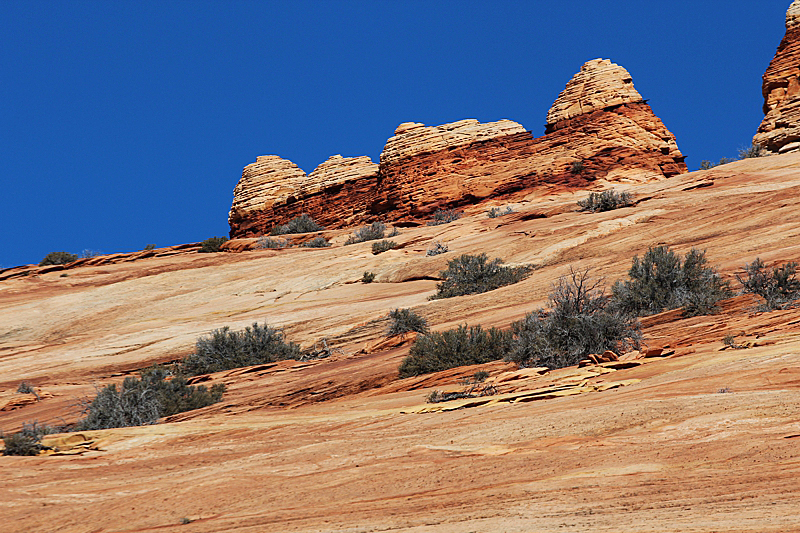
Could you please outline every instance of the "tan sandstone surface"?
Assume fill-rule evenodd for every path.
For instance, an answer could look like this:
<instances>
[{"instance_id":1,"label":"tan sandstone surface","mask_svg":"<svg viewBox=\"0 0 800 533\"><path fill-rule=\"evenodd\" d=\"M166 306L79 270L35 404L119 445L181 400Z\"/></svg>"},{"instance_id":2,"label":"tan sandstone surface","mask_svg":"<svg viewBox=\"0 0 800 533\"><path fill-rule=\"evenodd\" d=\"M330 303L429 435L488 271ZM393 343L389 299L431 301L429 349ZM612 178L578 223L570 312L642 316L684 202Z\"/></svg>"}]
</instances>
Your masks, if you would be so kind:
<instances>
[{"instance_id":1,"label":"tan sandstone surface","mask_svg":"<svg viewBox=\"0 0 800 533\"><path fill-rule=\"evenodd\" d=\"M438 331L463 323L505 327L544 303L553 281L573 267L589 266L610 283L624 276L633 257L651 245L668 244L681 253L700 246L727 279L758 256L770 264L800 259L800 153L747 160L653 182L626 184L637 202L631 207L598 214L577 213L575 203L590 191L540 188L516 197L512 214L490 220L483 207L467 208L464 218L445 226L401 228L396 250L372 256L369 243L343 246L350 229L324 231L334 247L199 254L192 247L148 256L119 256L51 271L26 266L0 282L0 429L11 432L27 421L53 424L74 419L75 400L154 362L175 360L191 351L196 337L222 326L240 328L257 321L283 326L289 338L309 347L325 338L337 349L329 359L261 365L197 378L196 382L227 384L223 402L149 426L48 437L60 454L34 457L0 457L0 530L4 532L246 531L251 532L501 532L558 531L783 532L800 530L800 309L759 313L747 294L725 302L719 315L683 318L675 310L641 320L647 345L661 354L550 372L499 362L398 381L397 368L413 339L383 340L389 309L412 306ZM478 252L538 268L522 283L481 294L429 302L438 272L457 254ZM425 404L429 391L454 389L478 368L488 370L499 394L475 400ZM424 254L433 241L447 242L451 252L431 258ZM21 379L32 382L40 397L15 393ZM721 339L730 334L748 349L726 350ZM375 284L358 282L366 270L377 273ZM609 185L598 179L594 191Z\"/></svg>"}]
</instances>

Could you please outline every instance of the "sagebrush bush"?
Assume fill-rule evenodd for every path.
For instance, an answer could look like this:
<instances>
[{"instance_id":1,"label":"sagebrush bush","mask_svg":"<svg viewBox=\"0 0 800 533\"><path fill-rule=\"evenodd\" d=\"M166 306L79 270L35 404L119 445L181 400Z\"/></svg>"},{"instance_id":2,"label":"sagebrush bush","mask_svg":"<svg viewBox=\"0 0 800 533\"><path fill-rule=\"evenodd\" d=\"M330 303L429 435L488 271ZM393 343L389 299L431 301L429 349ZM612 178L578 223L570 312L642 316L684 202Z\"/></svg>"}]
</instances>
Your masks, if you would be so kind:
<instances>
[{"instance_id":1,"label":"sagebrush bush","mask_svg":"<svg viewBox=\"0 0 800 533\"><path fill-rule=\"evenodd\" d=\"M225 237L221 237L215 236L202 241L201 246L199 252L204 253L212 253L219 252L222 245L229 240Z\"/></svg>"},{"instance_id":2,"label":"sagebrush bush","mask_svg":"<svg viewBox=\"0 0 800 533\"><path fill-rule=\"evenodd\" d=\"M449 252L449 249L447 245L437 241L433 243L431 247L426 250L426 256L433 256Z\"/></svg>"},{"instance_id":3,"label":"sagebrush bush","mask_svg":"<svg viewBox=\"0 0 800 533\"><path fill-rule=\"evenodd\" d=\"M28 394L35 394L35 390L33 386L29 383L25 381L22 381L19 385L17 389L18 394L19 393Z\"/></svg>"},{"instance_id":4,"label":"sagebrush bush","mask_svg":"<svg viewBox=\"0 0 800 533\"><path fill-rule=\"evenodd\" d=\"M312 248L321 248L330 247L331 243L321 236L318 236L302 244L303 247Z\"/></svg>"},{"instance_id":5,"label":"sagebrush bush","mask_svg":"<svg viewBox=\"0 0 800 533\"><path fill-rule=\"evenodd\" d=\"M150 251L155 249L156 247L156 245L152 243L151 244L147 244L142 250L143 251Z\"/></svg>"},{"instance_id":6,"label":"sagebrush bush","mask_svg":"<svg viewBox=\"0 0 800 533\"><path fill-rule=\"evenodd\" d=\"M410 332L427 333L428 327L426 319L410 309L396 309L389 312L389 317L391 321L386 333L386 337L394 336Z\"/></svg>"},{"instance_id":7,"label":"sagebrush bush","mask_svg":"<svg viewBox=\"0 0 800 533\"><path fill-rule=\"evenodd\" d=\"M496 218L512 213L513 209L509 206L504 209L497 207L492 207L487 213L488 218Z\"/></svg>"},{"instance_id":8,"label":"sagebrush bush","mask_svg":"<svg viewBox=\"0 0 800 533\"><path fill-rule=\"evenodd\" d=\"M374 273L367 271L366 270L363 274L361 281L368 284L373 282L376 276Z\"/></svg>"},{"instance_id":9,"label":"sagebrush bush","mask_svg":"<svg viewBox=\"0 0 800 533\"><path fill-rule=\"evenodd\" d=\"M324 230L325 228L317 223L313 218L306 214L302 214L292 219L286 224L273 227L270 234L274 236L278 235L289 234L306 233Z\"/></svg>"},{"instance_id":10,"label":"sagebrush bush","mask_svg":"<svg viewBox=\"0 0 800 533\"><path fill-rule=\"evenodd\" d=\"M762 157L769 155L769 152L763 147L754 143L749 146L744 148L739 149L738 154L740 160L744 159Z\"/></svg>"},{"instance_id":11,"label":"sagebrush bush","mask_svg":"<svg viewBox=\"0 0 800 533\"><path fill-rule=\"evenodd\" d=\"M70 263L78 260L78 255L69 253L64 251L59 251L57 252L50 252L40 261L39 266L57 265L61 265Z\"/></svg>"},{"instance_id":12,"label":"sagebrush bush","mask_svg":"<svg viewBox=\"0 0 800 533\"><path fill-rule=\"evenodd\" d=\"M218 383L209 389L204 386L189 386L185 376L178 374L168 380L169 372L165 367L156 365L141 372L139 377L127 377L119 387L115 384L104 386L86 406L86 417L78 423L77 428L81 430L89 430L154 424L159 418L207 406L220 401L225 389L224 385Z\"/></svg>"},{"instance_id":13,"label":"sagebrush bush","mask_svg":"<svg viewBox=\"0 0 800 533\"><path fill-rule=\"evenodd\" d=\"M459 219L461 217L461 213L455 210L450 209L446 209L438 208L433 214L432 219L427 222L427 226L433 226L445 224L452 222Z\"/></svg>"},{"instance_id":14,"label":"sagebrush bush","mask_svg":"<svg viewBox=\"0 0 800 533\"><path fill-rule=\"evenodd\" d=\"M524 366L545 366L552 369L576 365L590 354L601 354L608 349L620 353L632 348L638 348L641 338L639 323L633 315L607 309L608 300L601 280L592 280L588 270L578 271L570 269L570 275L559 279L549 297L550 310L540 309L526 315L524 319L512 324L513 346L506 359Z\"/></svg>"},{"instance_id":15,"label":"sagebrush bush","mask_svg":"<svg viewBox=\"0 0 800 533\"><path fill-rule=\"evenodd\" d=\"M286 248L291 246L291 239L285 238L279 238L275 239L270 237L262 236L257 239L256 245L262 249L281 249Z\"/></svg>"},{"instance_id":16,"label":"sagebrush bush","mask_svg":"<svg viewBox=\"0 0 800 533\"><path fill-rule=\"evenodd\" d=\"M438 299L470 294L482 293L522 281L530 272L529 266L509 267L502 266L502 260L496 259L489 261L486 253L477 255L464 254L457 258L448 261L448 268L439 274L445 280L437 284L437 293L430 297L430 299Z\"/></svg>"},{"instance_id":17,"label":"sagebrush bush","mask_svg":"<svg viewBox=\"0 0 800 533\"><path fill-rule=\"evenodd\" d=\"M759 257L751 263L745 264L743 274L736 274L737 280L742 284L743 292L756 294L765 300L764 310L772 310L785 308L800 297L800 282L796 278L797 263L791 262L769 269Z\"/></svg>"},{"instance_id":18,"label":"sagebrush bush","mask_svg":"<svg viewBox=\"0 0 800 533\"><path fill-rule=\"evenodd\" d=\"M23 427L19 432L9 435L0 435L4 442L4 448L3 455L10 456L33 456L38 455L42 450L51 449L41 444L43 436L57 431L57 429L46 426L41 426L36 422L31 423L23 423Z\"/></svg>"},{"instance_id":19,"label":"sagebrush bush","mask_svg":"<svg viewBox=\"0 0 800 533\"><path fill-rule=\"evenodd\" d=\"M187 356L180 364L181 373L192 376L289 359L297 359L301 355L299 346L292 342L286 342L283 332L279 329L255 323L241 331L232 331L228 326L213 330L210 334L197 339L194 353Z\"/></svg>"},{"instance_id":20,"label":"sagebrush bush","mask_svg":"<svg viewBox=\"0 0 800 533\"><path fill-rule=\"evenodd\" d=\"M495 328L484 330L479 326L471 326L461 325L456 329L425 334L416 339L410 350L410 355L404 359L399 368L400 378L415 376L461 366L480 364L502 359L511 348L512 334Z\"/></svg>"},{"instance_id":21,"label":"sagebrush bush","mask_svg":"<svg viewBox=\"0 0 800 533\"><path fill-rule=\"evenodd\" d=\"M630 281L617 281L612 288L611 307L623 313L641 316L654 314L670 309L683 308L685 316L692 316L714 313L719 301L732 296L728 282L722 279L715 269L709 266L704 252L693 248L683 258L665 246L650 247L641 260L635 256L628 274Z\"/></svg>"},{"instance_id":22,"label":"sagebrush bush","mask_svg":"<svg viewBox=\"0 0 800 533\"><path fill-rule=\"evenodd\" d=\"M719 166L731 163L736 161L736 159L723 157L716 163L712 162L708 160L703 160L700 164L700 170L707 170Z\"/></svg>"},{"instance_id":23,"label":"sagebrush bush","mask_svg":"<svg viewBox=\"0 0 800 533\"><path fill-rule=\"evenodd\" d=\"M391 250L397 247L397 243L393 241L387 240L380 240L382 241L372 243L372 254L375 255Z\"/></svg>"},{"instance_id":24,"label":"sagebrush bush","mask_svg":"<svg viewBox=\"0 0 800 533\"><path fill-rule=\"evenodd\" d=\"M374 240L383 239L386 231L386 225L380 221L376 221L369 225L356 230L354 234L345 242L345 245L354 244Z\"/></svg>"},{"instance_id":25,"label":"sagebrush bush","mask_svg":"<svg viewBox=\"0 0 800 533\"><path fill-rule=\"evenodd\" d=\"M578 162L573 162L570 168L570 172L573 174L579 174L585 171L585 164L581 161L576 161Z\"/></svg>"},{"instance_id":26,"label":"sagebrush bush","mask_svg":"<svg viewBox=\"0 0 800 533\"><path fill-rule=\"evenodd\" d=\"M609 189L600 193L592 192L587 199L577 201L581 211L596 212L604 212L632 205L632 195L628 192L618 192L613 189Z\"/></svg>"}]
</instances>

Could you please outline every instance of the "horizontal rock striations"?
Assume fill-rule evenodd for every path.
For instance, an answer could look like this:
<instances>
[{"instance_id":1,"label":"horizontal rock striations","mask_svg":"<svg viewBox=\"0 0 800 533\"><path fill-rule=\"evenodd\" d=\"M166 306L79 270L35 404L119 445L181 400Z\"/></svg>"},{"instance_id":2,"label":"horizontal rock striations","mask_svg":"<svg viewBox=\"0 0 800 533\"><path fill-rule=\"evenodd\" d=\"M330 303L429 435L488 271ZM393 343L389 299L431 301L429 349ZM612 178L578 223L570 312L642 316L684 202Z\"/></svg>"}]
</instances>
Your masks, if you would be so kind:
<instances>
[{"instance_id":1,"label":"horizontal rock striations","mask_svg":"<svg viewBox=\"0 0 800 533\"><path fill-rule=\"evenodd\" d=\"M353 158L331 157L307 177L294 165L275 156L262 157L247 167L234 192L234 201L229 218L232 238L260 235L302 213L307 213L322 224L333 228L380 220L418 224L440 207L456 207L506 195L547 184L581 188L600 178L609 181L649 181L687 172L683 157L673 136L634 87L628 71L606 59L587 62L566 86L548 113L544 137L536 138L520 124L509 120L485 123L470 119L433 127L414 122L402 123L385 145L378 166L365 157Z\"/></svg>"},{"instance_id":2,"label":"horizontal rock striations","mask_svg":"<svg viewBox=\"0 0 800 533\"><path fill-rule=\"evenodd\" d=\"M800 150L800 0L794 0L786 14L786 34L781 42L773 59L763 77L762 91L764 98L764 109L765 117L752 141L772 153L786 153Z\"/></svg>"}]
</instances>

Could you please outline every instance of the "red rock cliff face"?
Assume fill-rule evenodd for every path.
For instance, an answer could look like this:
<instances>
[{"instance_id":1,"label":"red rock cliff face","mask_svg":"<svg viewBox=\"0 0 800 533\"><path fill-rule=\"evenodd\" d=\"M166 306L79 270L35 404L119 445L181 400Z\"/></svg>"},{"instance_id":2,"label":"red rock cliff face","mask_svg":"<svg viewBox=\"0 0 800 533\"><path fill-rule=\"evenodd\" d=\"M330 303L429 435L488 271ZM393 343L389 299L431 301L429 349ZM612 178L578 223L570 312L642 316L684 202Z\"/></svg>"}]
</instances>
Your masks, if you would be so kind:
<instances>
[{"instance_id":1,"label":"red rock cliff face","mask_svg":"<svg viewBox=\"0 0 800 533\"><path fill-rule=\"evenodd\" d=\"M508 120L482 124L472 119L430 128L418 123L401 123L382 151L379 167L366 158L341 158L327 161L307 177L289 162L271 155L246 168L236 191L229 219L232 237L251 236L267 233L270 228L304 212L328 227L341 227L377 220L419 223L440 207L455 207L499 197L547 183L581 188L598 179L614 182L646 181L660 179L688 171L674 138L633 86L629 72L605 59L587 62L566 87L547 114L546 135L537 139L519 124Z\"/></svg>"},{"instance_id":2,"label":"red rock cliff face","mask_svg":"<svg viewBox=\"0 0 800 533\"><path fill-rule=\"evenodd\" d=\"M800 0L796 0L791 4L786 17L786 33L778 48L776 54L763 77L762 91L765 100L764 107L765 117L753 141L771 153L782 153L800 151Z\"/></svg>"}]
</instances>

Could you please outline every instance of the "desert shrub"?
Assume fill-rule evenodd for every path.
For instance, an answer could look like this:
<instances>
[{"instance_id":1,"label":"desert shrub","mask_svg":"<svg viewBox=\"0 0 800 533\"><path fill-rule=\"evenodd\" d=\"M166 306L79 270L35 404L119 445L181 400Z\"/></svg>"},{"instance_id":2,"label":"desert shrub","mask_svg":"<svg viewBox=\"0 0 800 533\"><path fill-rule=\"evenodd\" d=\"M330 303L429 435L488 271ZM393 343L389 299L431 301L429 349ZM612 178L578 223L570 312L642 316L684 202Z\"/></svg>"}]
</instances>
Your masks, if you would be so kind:
<instances>
[{"instance_id":1,"label":"desert shrub","mask_svg":"<svg viewBox=\"0 0 800 533\"><path fill-rule=\"evenodd\" d=\"M756 294L765 299L764 310L771 310L785 308L800 297L800 282L796 278L797 263L790 262L778 267L769 268L757 257L756 260L744 266L744 273L735 275L743 288L743 292Z\"/></svg>"},{"instance_id":2,"label":"desert shrub","mask_svg":"<svg viewBox=\"0 0 800 533\"><path fill-rule=\"evenodd\" d=\"M211 237L201 242L201 247L199 252L204 253L212 253L219 252L222 245L229 240L225 237Z\"/></svg>"},{"instance_id":3,"label":"desert shrub","mask_svg":"<svg viewBox=\"0 0 800 533\"><path fill-rule=\"evenodd\" d=\"M29 383L25 381L22 381L19 385L17 389L18 394L19 393L26 394L35 394L35 390L33 386Z\"/></svg>"},{"instance_id":4,"label":"desert shrub","mask_svg":"<svg viewBox=\"0 0 800 533\"><path fill-rule=\"evenodd\" d=\"M577 201L581 211L598 212L610 211L618 208L630 206L632 202L632 195L628 192L618 192L613 189L609 189L600 193L592 192L587 199Z\"/></svg>"},{"instance_id":5,"label":"desert shrub","mask_svg":"<svg viewBox=\"0 0 800 533\"><path fill-rule=\"evenodd\" d=\"M441 371L460 366L479 364L502 359L511 347L511 334L495 328L484 330L479 326L470 326L462 325L455 329L442 332L428 333L417 338L410 350L410 355L404 359L399 368L399 373L401 378Z\"/></svg>"},{"instance_id":6,"label":"desert shrub","mask_svg":"<svg viewBox=\"0 0 800 533\"><path fill-rule=\"evenodd\" d=\"M489 373L485 371L479 371L472 375L473 384L474 383L481 383L485 381L489 377Z\"/></svg>"},{"instance_id":7,"label":"desert shrub","mask_svg":"<svg viewBox=\"0 0 800 533\"><path fill-rule=\"evenodd\" d=\"M400 235L399 229L396 227L392 227L392 228L391 232L386 236L388 237L394 237Z\"/></svg>"},{"instance_id":8,"label":"desert shrub","mask_svg":"<svg viewBox=\"0 0 800 533\"><path fill-rule=\"evenodd\" d=\"M255 323L241 331L232 331L228 326L213 330L210 334L197 339L194 353L187 356L179 365L182 373L190 376L289 359L297 359L301 355L299 346L292 342L286 342L283 332L279 329Z\"/></svg>"},{"instance_id":9,"label":"desert shrub","mask_svg":"<svg viewBox=\"0 0 800 533\"><path fill-rule=\"evenodd\" d=\"M286 248L291 246L291 240L287 238L281 238L275 239L266 236L262 236L258 238L256 245L262 249L281 249Z\"/></svg>"},{"instance_id":10,"label":"desert shrub","mask_svg":"<svg viewBox=\"0 0 800 533\"><path fill-rule=\"evenodd\" d=\"M398 335L409 332L427 333L428 328L426 319L410 309L396 309L389 312L389 317L391 321L386 333L387 337Z\"/></svg>"},{"instance_id":11,"label":"desert shrub","mask_svg":"<svg viewBox=\"0 0 800 533\"><path fill-rule=\"evenodd\" d=\"M712 162L708 160L703 160L700 164L700 170L707 170L719 166L731 163L736 161L736 159L723 157L716 163Z\"/></svg>"},{"instance_id":12,"label":"desert shrub","mask_svg":"<svg viewBox=\"0 0 800 533\"><path fill-rule=\"evenodd\" d=\"M693 316L712 313L716 310L718 301L732 296L728 283L721 278L714 268L710 267L703 251L692 249L682 258L665 246L658 246L647 251L641 260L635 255L629 273L629 281L617 281L612 288L613 293L611 305L617 311L643 316L683 307L685 316Z\"/></svg>"},{"instance_id":13,"label":"desert shrub","mask_svg":"<svg viewBox=\"0 0 800 533\"><path fill-rule=\"evenodd\" d=\"M271 231L270 234L274 236L278 235L302 233L306 233L324 230L325 228L317 223L313 218L306 214L302 214L290 220L287 224L275 226Z\"/></svg>"},{"instance_id":14,"label":"desert shrub","mask_svg":"<svg viewBox=\"0 0 800 533\"><path fill-rule=\"evenodd\" d=\"M321 236L318 236L302 244L303 247L312 248L321 248L330 247L331 243Z\"/></svg>"},{"instance_id":15,"label":"desert shrub","mask_svg":"<svg viewBox=\"0 0 800 533\"><path fill-rule=\"evenodd\" d=\"M374 273L367 271L366 270L363 274L361 281L364 283L372 283L374 280L376 275Z\"/></svg>"},{"instance_id":16,"label":"desert shrub","mask_svg":"<svg viewBox=\"0 0 800 533\"><path fill-rule=\"evenodd\" d=\"M638 322L634 316L617 311L607 309L608 300L601 280L592 280L588 270L576 271L571 269L569 276L560 277L549 297L550 310L540 309L526 315L524 319L512 324L513 346L506 359L527 366L545 366L549 368L559 368L575 365L590 354L600 354L609 349L618 353L639 347L641 336Z\"/></svg>"},{"instance_id":17,"label":"desert shrub","mask_svg":"<svg viewBox=\"0 0 800 533\"><path fill-rule=\"evenodd\" d=\"M509 205L504 209L497 207L493 207L487 212L488 218L497 218L501 216L509 214L513 212L513 210Z\"/></svg>"},{"instance_id":18,"label":"desert shrub","mask_svg":"<svg viewBox=\"0 0 800 533\"><path fill-rule=\"evenodd\" d=\"M119 388L116 384L109 385L100 389L94 399L85 406L86 417L78 423L78 429L87 430L146 425L155 423L159 418L207 406L220 401L225 389L224 385L218 383L209 389L204 386L189 386L184 375L175 375L168 381L169 371L162 366L154 366L141 372L139 378L127 376Z\"/></svg>"},{"instance_id":19,"label":"desert shrub","mask_svg":"<svg viewBox=\"0 0 800 533\"><path fill-rule=\"evenodd\" d=\"M50 252L40 261L39 266L57 265L61 265L70 263L78 260L78 255L69 253L64 251L59 251L57 252Z\"/></svg>"},{"instance_id":20,"label":"desert shrub","mask_svg":"<svg viewBox=\"0 0 800 533\"><path fill-rule=\"evenodd\" d=\"M147 244L143 249L142 251L150 251L155 249L156 245L152 243L151 244Z\"/></svg>"},{"instance_id":21,"label":"desert shrub","mask_svg":"<svg viewBox=\"0 0 800 533\"><path fill-rule=\"evenodd\" d=\"M503 267L500 258L489 261L486 254L473 255L465 254L448 262L448 268L439 274L445 280L437 285L437 293L430 297L430 299L438 299L470 294L483 293L507 285L516 283L524 279L530 271L530 267L526 266L514 267Z\"/></svg>"},{"instance_id":22,"label":"desert shrub","mask_svg":"<svg viewBox=\"0 0 800 533\"><path fill-rule=\"evenodd\" d=\"M573 162L570 168L570 172L573 174L579 174L585 171L585 164L581 161L576 161L578 162Z\"/></svg>"},{"instance_id":23,"label":"desert shrub","mask_svg":"<svg viewBox=\"0 0 800 533\"><path fill-rule=\"evenodd\" d=\"M742 159L762 157L769 155L769 152L763 147L754 143L749 146L744 148L739 149L738 154L740 160Z\"/></svg>"},{"instance_id":24,"label":"desert shrub","mask_svg":"<svg viewBox=\"0 0 800 533\"><path fill-rule=\"evenodd\" d=\"M446 209L438 208L433 214L432 219L427 222L427 226L435 226L449 223L459 219L461 217L461 213L455 210L450 209Z\"/></svg>"},{"instance_id":25,"label":"desert shrub","mask_svg":"<svg viewBox=\"0 0 800 533\"><path fill-rule=\"evenodd\" d=\"M380 240L382 241L372 243L372 254L376 255L393 249L397 247L397 243L393 241L387 240Z\"/></svg>"},{"instance_id":26,"label":"desert shrub","mask_svg":"<svg viewBox=\"0 0 800 533\"><path fill-rule=\"evenodd\" d=\"M433 256L449 252L449 249L447 245L437 241L433 243L431 247L426 250L426 256Z\"/></svg>"},{"instance_id":27,"label":"desert shrub","mask_svg":"<svg viewBox=\"0 0 800 533\"><path fill-rule=\"evenodd\" d=\"M369 225L359 229L344 243L347 245L370 241L373 240L383 239L386 231L386 225L380 221L376 221Z\"/></svg>"},{"instance_id":28,"label":"desert shrub","mask_svg":"<svg viewBox=\"0 0 800 533\"><path fill-rule=\"evenodd\" d=\"M41 444L42 436L59 431L55 428L51 428L47 426L41 426L36 422L31 423L24 423L22 428L19 432L9 435L2 436L5 445L3 455L10 456L36 456L41 451L49 448Z\"/></svg>"}]
</instances>

